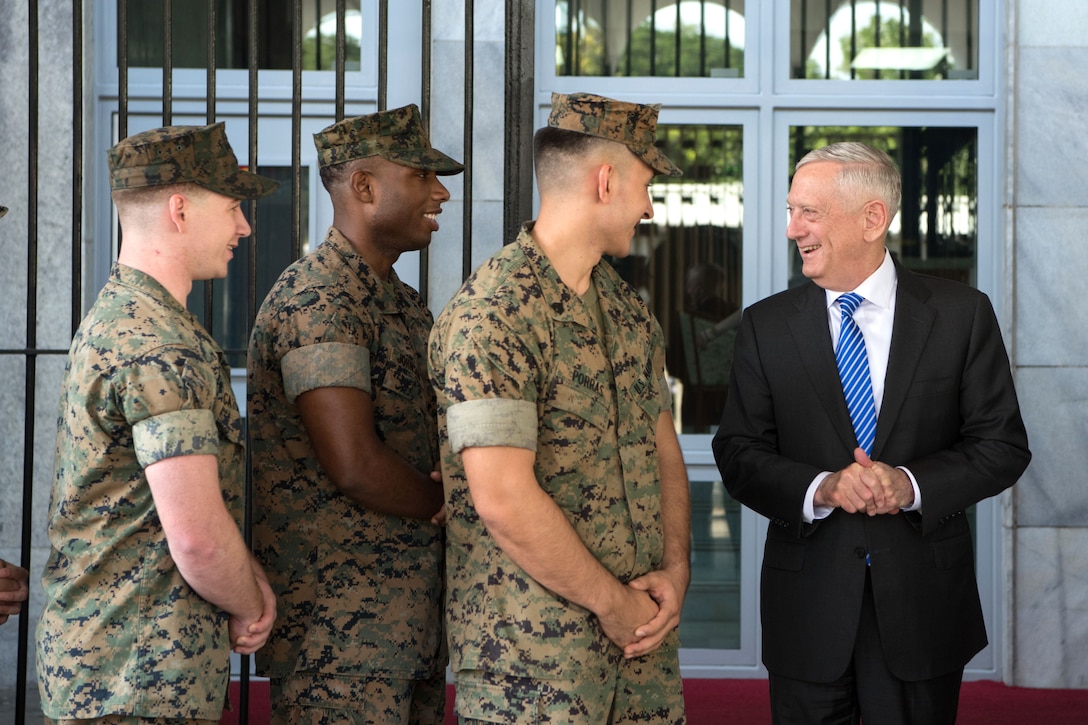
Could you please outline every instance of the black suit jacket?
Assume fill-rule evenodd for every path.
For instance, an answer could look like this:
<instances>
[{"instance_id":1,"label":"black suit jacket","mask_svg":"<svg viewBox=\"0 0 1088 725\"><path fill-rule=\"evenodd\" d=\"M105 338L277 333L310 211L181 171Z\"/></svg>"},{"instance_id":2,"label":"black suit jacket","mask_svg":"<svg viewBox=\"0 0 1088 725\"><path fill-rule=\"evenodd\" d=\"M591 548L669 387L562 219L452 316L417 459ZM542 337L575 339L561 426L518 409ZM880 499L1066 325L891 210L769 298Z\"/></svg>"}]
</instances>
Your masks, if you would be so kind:
<instances>
[{"instance_id":1,"label":"black suit jacket","mask_svg":"<svg viewBox=\"0 0 1088 725\"><path fill-rule=\"evenodd\" d=\"M730 391L712 448L726 488L734 498L770 519L762 572L763 662L772 673L822 683L841 676L850 661L866 576L865 552L870 552L872 587L887 662L894 675L907 681L930 678L958 670L987 643L975 577L972 540L964 509L1013 485L1031 460L1007 357L992 307L986 295L962 284L913 274L897 265L898 285L888 367L872 459L909 468L919 482L922 512L872 516L835 510L828 518L805 525L801 512L808 484L822 471L835 472L851 464L856 443L836 368L828 325L824 290L812 283L770 297L746 309L737 338Z\"/></svg>"}]
</instances>

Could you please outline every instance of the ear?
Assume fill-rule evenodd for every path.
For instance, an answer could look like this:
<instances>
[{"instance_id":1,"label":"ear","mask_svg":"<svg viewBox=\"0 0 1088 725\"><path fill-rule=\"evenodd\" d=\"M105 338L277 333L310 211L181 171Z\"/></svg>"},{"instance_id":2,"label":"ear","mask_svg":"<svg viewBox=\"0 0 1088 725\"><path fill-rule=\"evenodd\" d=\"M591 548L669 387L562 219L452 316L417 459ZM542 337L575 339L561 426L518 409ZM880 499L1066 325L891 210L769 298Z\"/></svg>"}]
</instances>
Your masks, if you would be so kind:
<instances>
[{"instance_id":1,"label":"ear","mask_svg":"<svg viewBox=\"0 0 1088 725\"><path fill-rule=\"evenodd\" d=\"M615 166L609 163L605 163L597 167L596 180L596 189L599 201L609 203L613 190L613 183L616 171Z\"/></svg>"},{"instance_id":2,"label":"ear","mask_svg":"<svg viewBox=\"0 0 1088 725\"><path fill-rule=\"evenodd\" d=\"M183 233L185 229L185 225L188 220L192 204L193 203L182 194L176 193L170 196L168 200L168 212L171 223L179 233Z\"/></svg>"},{"instance_id":3,"label":"ear","mask_svg":"<svg viewBox=\"0 0 1088 725\"><path fill-rule=\"evenodd\" d=\"M875 241L881 238L886 234L889 223L887 205L881 200L875 199L866 203L861 211L864 225L864 236L867 241Z\"/></svg>"},{"instance_id":4,"label":"ear","mask_svg":"<svg viewBox=\"0 0 1088 725\"><path fill-rule=\"evenodd\" d=\"M372 203L375 193L375 177L369 170L363 169L358 169L353 171L349 179L348 184L351 194L364 203Z\"/></svg>"}]
</instances>

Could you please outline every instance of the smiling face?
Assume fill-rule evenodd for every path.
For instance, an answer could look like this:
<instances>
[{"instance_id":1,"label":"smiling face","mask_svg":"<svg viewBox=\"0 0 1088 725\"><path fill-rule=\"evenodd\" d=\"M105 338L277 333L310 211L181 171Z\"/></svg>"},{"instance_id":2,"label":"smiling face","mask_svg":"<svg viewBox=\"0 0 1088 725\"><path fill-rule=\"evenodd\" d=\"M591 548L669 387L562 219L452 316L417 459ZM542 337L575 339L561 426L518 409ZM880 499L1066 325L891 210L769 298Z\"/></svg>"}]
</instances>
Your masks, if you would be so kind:
<instances>
[{"instance_id":1,"label":"smiling face","mask_svg":"<svg viewBox=\"0 0 1088 725\"><path fill-rule=\"evenodd\" d=\"M853 290L878 268L884 257L883 232L883 216L878 226L874 226L873 205L881 205L877 212L883 211L883 203L862 198L860 193L842 187L838 180L841 164L829 161L816 161L804 165L796 171L787 200L789 219L786 236L796 244L801 257L803 274L824 289L843 292Z\"/></svg>"},{"instance_id":2,"label":"smiling face","mask_svg":"<svg viewBox=\"0 0 1088 725\"><path fill-rule=\"evenodd\" d=\"M219 279L226 276L228 263L233 257L233 251L238 245L239 239L250 235L251 229L241 207L243 201L206 190L185 194L189 207L188 221L192 242L189 248L188 262L193 280Z\"/></svg>"},{"instance_id":3,"label":"smiling face","mask_svg":"<svg viewBox=\"0 0 1088 725\"><path fill-rule=\"evenodd\" d=\"M449 199L449 193L434 172L408 167L380 158L369 160L376 180L374 187L374 207L369 221L372 239L388 247L387 252L397 255L401 253L423 249L430 244L433 233L439 230L438 218L443 203Z\"/></svg>"},{"instance_id":4,"label":"smiling face","mask_svg":"<svg viewBox=\"0 0 1088 725\"><path fill-rule=\"evenodd\" d=\"M656 173L649 166L625 149L622 149L611 179L612 195L609 207L608 223L609 233L603 235L602 254L615 256L619 258L626 257L630 252L632 240L640 223L653 217L654 212L649 191L649 186Z\"/></svg>"}]
</instances>

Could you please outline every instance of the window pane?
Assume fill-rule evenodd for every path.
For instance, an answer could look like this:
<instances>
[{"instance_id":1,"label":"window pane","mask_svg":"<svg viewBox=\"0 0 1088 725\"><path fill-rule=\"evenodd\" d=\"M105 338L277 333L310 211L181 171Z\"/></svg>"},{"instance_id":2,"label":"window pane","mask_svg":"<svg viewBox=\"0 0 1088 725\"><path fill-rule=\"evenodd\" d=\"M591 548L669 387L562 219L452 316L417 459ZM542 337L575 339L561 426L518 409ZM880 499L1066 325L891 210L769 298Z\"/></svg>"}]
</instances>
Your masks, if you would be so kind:
<instances>
[{"instance_id":1,"label":"window pane","mask_svg":"<svg viewBox=\"0 0 1088 725\"><path fill-rule=\"evenodd\" d=\"M304 0L302 4L302 70L335 70L336 0ZM161 0L130 0L128 4L128 41L129 65L133 67L163 67L163 5ZM264 0L258 19L258 68L290 70L292 66L292 28L294 3L289 0ZM206 68L208 14L206 1L174 2L171 22L173 65L178 68ZM216 0L216 67L224 69L248 68L248 0ZM361 66L362 23L359 0L347 0L345 16L345 69L356 72Z\"/></svg>"},{"instance_id":2,"label":"window pane","mask_svg":"<svg viewBox=\"0 0 1088 725\"><path fill-rule=\"evenodd\" d=\"M664 152L684 170L683 178L656 177L650 191L654 207L654 219L638 227L629 257L611 260L622 276L642 293L663 328L667 345L667 366L673 390L674 415L682 433L712 433L723 409L732 359L732 345L741 297L741 262L743 209L742 130L740 126L660 125L657 130Z\"/></svg>"},{"instance_id":3,"label":"window pane","mask_svg":"<svg viewBox=\"0 0 1088 725\"><path fill-rule=\"evenodd\" d=\"M243 240L235 250L225 279L212 281L212 307L210 321L205 312L205 282L196 282L188 299L188 309L206 325L225 352L232 367L245 367L250 317L260 305L282 271L297 258L290 233L284 233L292 226L290 167L260 166L260 174L280 181L280 186L271 195L261 198L257 206L257 229L259 240L256 252L256 287L253 294L254 306L253 311L248 310L250 262L254 247L253 236ZM309 168L303 166L300 170L300 206L303 254L309 250ZM246 204L246 219L252 219L252 205Z\"/></svg>"},{"instance_id":4,"label":"window pane","mask_svg":"<svg viewBox=\"0 0 1088 725\"><path fill-rule=\"evenodd\" d=\"M726 494L721 480L703 481L692 480L690 484L691 500L692 552L691 581L684 605L680 627L681 641L686 649L740 649L740 546L741 506Z\"/></svg>"},{"instance_id":5,"label":"window pane","mask_svg":"<svg viewBox=\"0 0 1088 725\"><path fill-rule=\"evenodd\" d=\"M744 64L744 31L743 0L685 0L677 3L661 0L633 3L628 0L558 0L555 7L556 29L556 75L564 76L743 77Z\"/></svg>"},{"instance_id":6,"label":"window pane","mask_svg":"<svg viewBox=\"0 0 1088 725\"><path fill-rule=\"evenodd\" d=\"M978 79L978 0L791 0L790 32L791 78L853 80Z\"/></svg>"},{"instance_id":7,"label":"window pane","mask_svg":"<svg viewBox=\"0 0 1088 725\"><path fill-rule=\"evenodd\" d=\"M973 286L977 285L977 188L978 133L977 128L921 127L795 127L791 129L791 172L798 158L811 149L838 141L860 141L887 152L900 168L903 181L903 194L899 213L893 221L888 236L888 248L905 267L926 274L950 278ZM801 261L791 241L791 285L802 283Z\"/></svg>"}]
</instances>

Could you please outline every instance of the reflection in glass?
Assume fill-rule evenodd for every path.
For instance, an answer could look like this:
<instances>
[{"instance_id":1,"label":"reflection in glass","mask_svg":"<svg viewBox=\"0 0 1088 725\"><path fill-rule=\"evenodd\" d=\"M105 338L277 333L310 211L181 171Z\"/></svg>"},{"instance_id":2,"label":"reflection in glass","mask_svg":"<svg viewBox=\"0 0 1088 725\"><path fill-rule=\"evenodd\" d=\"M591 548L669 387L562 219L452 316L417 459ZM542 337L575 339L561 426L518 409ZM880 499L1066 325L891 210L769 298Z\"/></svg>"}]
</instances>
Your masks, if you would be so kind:
<instances>
[{"instance_id":1,"label":"reflection in glass","mask_svg":"<svg viewBox=\"0 0 1088 725\"><path fill-rule=\"evenodd\" d=\"M262 0L262 11L258 16L258 69L292 70L292 29L295 3L291 0ZM336 0L302 0L302 70L334 70L336 41ZM173 66L179 68L207 68L208 7L205 2L174 3L170 20L172 44ZM128 5L128 43L129 65L133 67L163 67L163 4L158 0L129 0ZM243 69L248 67L248 0L218 0L216 7L216 67L223 69ZM358 71L361 66L362 19L359 0L347 0L345 15L345 71Z\"/></svg>"},{"instance_id":2,"label":"reflection in glass","mask_svg":"<svg viewBox=\"0 0 1088 725\"><path fill-rule=\"evenodd\" d=\"M977 79L978 57L978 0L825 0L791 0L790 28L791 78L848 80Z\"/></svg>"},{"instance_id":3,"label":"reflection in glass","mask_svg":"<svg viewBox=\"0 0 1088 725\"><path fill-rule=\"evenodd\" d=\"M627 0L558 0L555 7L556 27L556 74L560 76L605 76L742 77L744 65L744 31L743 0L685 0L681 3L662 0L634 3Z\"/></svg>"},{"instance_id":4,"label":"reflection in glass","mask_svg":"<svg viewBox=\"0 0 1088 725\"><path fill-rule=\"evenodd\" d=\"M681 433L711 433L719 422L726 394L732 359L732 343L741 300L741 262L743 209L742 130L740 126L660 125L657 130L662 149L684 172L683 178L656 177L650 188L654 209L654 220L639 226L628 257L610 260L620 273L643 296L663 328L667 345L667 365L673 392L673 412Z\"/></svg>"},{"instance_id":5,"label":"reflection in glass","mask_svg":"<svg viewBox=\"0 0 1088 725\"><path fill-rule=\"evenodd\" d=\"M797 160L811 149L840 141L860 141L887 152L901 169L903 192L899 215L892 222L887 241L888 248L906 268L929 275L945 277L975 286L977 277L977 242L978 186L977 181L978 133L976 128L925 127L792 127L791 132L791 173ZM800 257L791 241L791 286L803 282Z\"/></svg>"},{"instance_id":6,"label":"reflection in glass","mask_svg":"<svg viewBox=\"0 0 1088 725\"><path fill-rule=\"evenodd\" d=\"M206 282L195 282L188 299L188 309L201 320L225 352L232 367L245 367L249 332L252 318L281 272L296 259L295 247L290 233L284 233L292 227L291 167L261 166L258 173L281 182L276 191L258 201L256 227L259 242L252 236L241 240L228 267L227 278L211 281L212 299L211 307L206 310ZM301 248L304 255L309 249L309 169L303 166L300 170L300 222L302 233ZM252 297L254 308L249 310L251 255L255 255L255 284ZM246 218L252 220L252 205L247 201L244 206Z\"/></svg>"},{"instance_id":7,"label":"reflection in glass","mask_svg":"<svg viewBox=\"0 0 1088 725\"><path fill-rule=\"evenodd\" d=\"M680 626L681 646L687 649L740 649L740 586L741 506L726 494L721 480L703 481L692 480L690 484L692 537L691 581L685 601Z\"/></svg>"}]
</instances>

